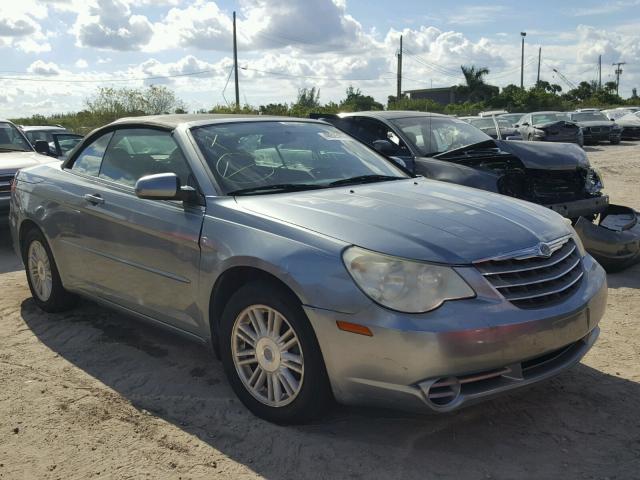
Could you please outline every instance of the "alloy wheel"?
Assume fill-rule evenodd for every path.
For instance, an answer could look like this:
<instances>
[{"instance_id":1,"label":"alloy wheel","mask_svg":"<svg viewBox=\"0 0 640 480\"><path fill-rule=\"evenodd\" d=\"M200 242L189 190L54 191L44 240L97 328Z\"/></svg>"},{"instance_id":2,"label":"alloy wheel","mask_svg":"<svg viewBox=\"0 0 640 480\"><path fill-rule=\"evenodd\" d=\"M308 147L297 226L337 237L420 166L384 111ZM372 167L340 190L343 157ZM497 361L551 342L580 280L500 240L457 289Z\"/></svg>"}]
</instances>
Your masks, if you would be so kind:
<instances>
[{"instance_id":1,"label":"alloy wheel","mask_svg":"<svg viewBox=\"0 0 640 480\"><path fill-rule=\"evenodd\" d=\"M289 404L299 395L304 379L304 360L301 342L288 320L278 311L265 305L253 305L246 308L235 318L231 338L232 357L235 368L244 386L251 395L263 404L273 407L282 407Z\"/></svg>"},{"instance_id":2,"label":"alloy wheel","mask_svg":"<svg viewBox=\"0 0 640 480\"><path fill-rule=\"evenodd\" d=\"M51 295L53 284L51 266L48 255L44 247L40 241L34 240L29 246L27 259L29 275L35 292L38 298L43 302L47 302Z\"/></svg>"}]
</instances>

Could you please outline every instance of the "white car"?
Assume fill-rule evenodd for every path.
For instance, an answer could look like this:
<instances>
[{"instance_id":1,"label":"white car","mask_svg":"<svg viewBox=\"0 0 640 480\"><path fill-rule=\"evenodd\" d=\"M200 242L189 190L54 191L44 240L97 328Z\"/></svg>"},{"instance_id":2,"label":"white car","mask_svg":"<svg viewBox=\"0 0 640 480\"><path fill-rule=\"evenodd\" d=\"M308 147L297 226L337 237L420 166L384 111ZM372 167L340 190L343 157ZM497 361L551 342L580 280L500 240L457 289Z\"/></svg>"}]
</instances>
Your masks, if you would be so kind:
<instances>
[{"instance_id":1,"label":"white car","mask_svg":"<svg viewBox=\"0 0 640 480\"><path fill-rule=\"evenodd\" d=\"M37 153L22 132L11 121L0 119L0 219L4 219L8 216L11 192L11 184L18 170L29 167L51 162L56 160L50 157Z\"/></svg>"}]
</instances>

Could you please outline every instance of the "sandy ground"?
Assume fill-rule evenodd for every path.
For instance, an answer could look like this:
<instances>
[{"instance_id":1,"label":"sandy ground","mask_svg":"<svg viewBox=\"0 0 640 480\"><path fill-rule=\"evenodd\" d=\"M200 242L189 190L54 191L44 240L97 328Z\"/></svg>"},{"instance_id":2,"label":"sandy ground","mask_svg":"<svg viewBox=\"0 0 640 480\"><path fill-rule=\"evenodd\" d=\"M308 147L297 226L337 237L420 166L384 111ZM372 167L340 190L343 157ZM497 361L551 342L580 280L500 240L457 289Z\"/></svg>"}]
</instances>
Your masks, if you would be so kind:
<instances>
[{"instance_id":1,"label":"sandy ground","mask_svg":"<svg viewBox=\"0 0 640 480\"><path fill-rule=\"evenodd\" d=\"M579 366L544 384L446 416L416 416L396 412L337 407L319 423L300 427L278 427L254 418L241 406L226 383L221 366L205 349L87 302L68 315L48 315L39 311L30 299L24 274L11 251L5 231L0 236L0 479L171 478L365 479L414 478L554 478L605 479L640 478L640 266L609 277L610 295L600 340ZM640 143L586 148L592 161L603 172L607 191L614 200L640 209Z\"/></svg>"}]
</instances>

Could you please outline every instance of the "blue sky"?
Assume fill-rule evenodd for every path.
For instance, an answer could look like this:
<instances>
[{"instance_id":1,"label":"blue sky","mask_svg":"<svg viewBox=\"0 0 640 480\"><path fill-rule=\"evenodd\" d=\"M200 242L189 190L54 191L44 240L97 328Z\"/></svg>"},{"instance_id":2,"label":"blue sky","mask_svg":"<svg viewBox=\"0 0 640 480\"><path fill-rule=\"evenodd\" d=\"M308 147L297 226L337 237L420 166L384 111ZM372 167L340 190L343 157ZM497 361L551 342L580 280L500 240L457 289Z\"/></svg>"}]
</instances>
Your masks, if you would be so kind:
<instances>
[{"instance_id":1,"label":"blue sky","mask_svg":"<svg viewBox=\"0 0 640 480\"><path fill-rule=\"evenodd\" d=\"M555 67L571 81L596 78L597 55L603 55L603 82L613 79L613 62L627 61L621 81L621 94L629 96L633 87L640 87L640 0L556 1L541 0L526 7L520 2L345 0L75 0L0 0L0 59L0 116L78 110L98 86L140 86L158 82L171 86L192 110L230 101L234 95L232 85L225 86L231 66L231 11L238 11L241 100L254 104L294 100L298 87L320 86L322 101L339 100L350 83L383 102L395 91L396 52L400 33L405 43L404 86L412 89L461 83L460 64L473 64L490 68L489 82L502 86L519 82L520 31L527 31L525 83L535 82L538 46L543 50L542 78L567 86L551 71Z\"/></svg>"}]
</instances>

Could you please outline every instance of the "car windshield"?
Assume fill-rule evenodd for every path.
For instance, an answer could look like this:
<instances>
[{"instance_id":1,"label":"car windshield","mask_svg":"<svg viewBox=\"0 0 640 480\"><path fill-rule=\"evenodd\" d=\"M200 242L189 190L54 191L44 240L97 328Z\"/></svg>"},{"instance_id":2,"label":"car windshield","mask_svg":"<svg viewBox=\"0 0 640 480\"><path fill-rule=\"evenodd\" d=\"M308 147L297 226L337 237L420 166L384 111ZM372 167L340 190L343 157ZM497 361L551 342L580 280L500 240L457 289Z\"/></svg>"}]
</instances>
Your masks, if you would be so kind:
<instances>
[{"instance_id":1,"label":"car windshield","mask_svg":"<svg viewBox=\"0 0 640 480\"><path fill-rule=\"evenodd\" d=\"M498 116L500 117L498 118L506 121L512 126L518 123L521 117L522 119L522 114L521 114L515 113L517 114L505 114Z\"/></svg>"},{"instance_id":2,"label":"car windshield","mask_svg":"<svg viewBox=\"0 0 640 480\"><path fill-rule=\"evenodd\" d=\"M620 110L611 110L604 112L609 119L613 119L616 120L625 116L629 114L633 113L632 110L622 109L618 109Z\"/></svg>"},{"instance_id":3,"label":"car windshield","mask_svg":"<svg viewBox=\"0 0 640 480\"><path fill-rule=\"evenodd\" d=\"M495 128L495 124L493 118L489 117L484 117L482 118L478 118L470 119L469 121L472 125L482 129L483 128ZM496 118L499 128L511 128L511 123L506 120L501 118Z\"/></svg>"},{"instance_id":4,"label":"car windshield","mask_svg":"<svg viewBox=\"0 0 640 480\"><path fill-rule=\"evenodd\" d=\"M572 119L577 122L592 121L610 121L607 117L600 112L581 112L579 113L575 113L571 114Z\"/></svg>"},{"instance_id":5,"label":"car windshield","mask_svg":"<svg viewBox=\"0 0 640 480\"><path fill-rule=\"evenodd\" d=\"M482 142L491 139L488 135L472 125L462 120L450 117L428 116L418 116L391 120L404 134L404 135L423 156L430 156L450 150Z\"/></svg>"},{"instance_id":6,"label":"car windshield","mask_svg":"<svg viewBox=\"0 0 640 480\"><path fill-rule=\"evenodd\" d=\"M226 194L234 195L271 193L300 190L326 188L333 186L410 178L404 172L387 159L332 126L317 123L289 121L257 121L209 125L192 129L192 134L211 171Z\"/></svg>"},{"instance_id":7,"label":"car windshield","mask_svg":"<svg viewBox=\"0 0 640 480\"><path fill-rule=\"evenodd\" d=\"M568 114L561 112L550 112L548 113L532 114L532 122L534 125L554 122L561 121L570 121Z\"/></svg>"},{"instance_id":8,"label":"car windshield","mask_svg":"<svg viewBox=\"0 0 640 480\"><path fill-rule=\"evenodd\" d=\"M71 134L55 134L54 136L60 148L61 154L65 154L71 150L81 141L83 137L79 135Z\"/></svg>"},{"instance_id":9,"label":"car windshield","mask_svg":"<svg viewBox=\"0 0 640 480\"><path fill-rule=\"evenodd\" d=\"M0 151L32 151L32 149L27 141L14 125L6 122L0 122Z\"/></svg>"}]
</instances>

